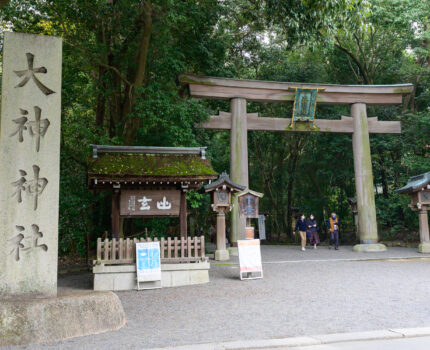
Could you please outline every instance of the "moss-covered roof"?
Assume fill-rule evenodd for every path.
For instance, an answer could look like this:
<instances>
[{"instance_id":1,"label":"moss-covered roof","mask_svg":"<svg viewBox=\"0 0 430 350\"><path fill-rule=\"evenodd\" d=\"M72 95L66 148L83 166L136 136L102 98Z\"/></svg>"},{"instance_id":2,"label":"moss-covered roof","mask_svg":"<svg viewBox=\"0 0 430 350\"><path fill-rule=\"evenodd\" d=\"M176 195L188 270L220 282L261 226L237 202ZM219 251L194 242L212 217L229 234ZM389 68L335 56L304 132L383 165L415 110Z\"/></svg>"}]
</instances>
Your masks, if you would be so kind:
<instances>
[{"instance_id":1,"label":"moss-covered roof","mask_svg":"<svg viewBox=\"0 0 430 350\"><path fill-rule=\"evenodd\" d=\"M212 168L209 159L202 159L200 155L186 154L136 154L114 153L107 153L103 154L99 154L97 158L88 158L88 173L90 177L98 176L105 177L166 177L203 177L207 176L211 179L216 177L217 173Z\"/></svg>"}]
</instances>

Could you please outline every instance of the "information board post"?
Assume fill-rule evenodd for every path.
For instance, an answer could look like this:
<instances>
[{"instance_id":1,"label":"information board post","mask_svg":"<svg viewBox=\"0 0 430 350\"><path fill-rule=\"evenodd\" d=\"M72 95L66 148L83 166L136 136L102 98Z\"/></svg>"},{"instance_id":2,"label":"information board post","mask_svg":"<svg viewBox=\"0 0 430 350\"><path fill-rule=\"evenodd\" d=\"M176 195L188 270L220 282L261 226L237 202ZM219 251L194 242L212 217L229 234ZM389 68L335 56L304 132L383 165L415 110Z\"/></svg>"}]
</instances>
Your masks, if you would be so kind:
<instances>
[{"instance_id":1,"label":"information board post","mask_svg":"<svg viewBox=\"0 0 430 350\"><path fill-rule=\"evenodd\" d=\"M258 216L259 234L259 239L262 240L266 240L265 222L265 215L260 215Z\"/></svg>"}]
</instances>

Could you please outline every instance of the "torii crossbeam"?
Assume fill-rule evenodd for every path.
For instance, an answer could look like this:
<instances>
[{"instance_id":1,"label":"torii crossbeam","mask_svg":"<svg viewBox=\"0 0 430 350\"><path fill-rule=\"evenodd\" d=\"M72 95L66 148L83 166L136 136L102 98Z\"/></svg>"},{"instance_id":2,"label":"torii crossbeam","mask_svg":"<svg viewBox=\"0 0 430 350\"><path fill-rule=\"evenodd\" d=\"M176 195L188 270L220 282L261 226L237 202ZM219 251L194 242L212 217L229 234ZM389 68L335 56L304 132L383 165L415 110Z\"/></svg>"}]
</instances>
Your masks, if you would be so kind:
<instances>
[{"instance_id":1,"label":"torii crossbeam","mask_svg":"<svg viewBox=\"0 0 430 350\"><path fill-rule=\"evenodd\" d=\"M212 129L230 129L230 176L233 181L242 185L249 186L248 175L248 157L247 130L310 132L310 128L300 128L288 129L291 120L286 118L278 118L260 117L255 113L246 113L246 101L269 102L293 102L296 94L291 88L302 88L321 89L317 96L317 104L344 105L351 105L351 117L342 116L340 120L315 119L314 124L319 132L351 133L353 137L353 149L358 215L360 243L353 248L357 251L379 251L387 249L382 244L378 244L375 201L369 137L369 133L388 133L397 134L401 133L401 125L399 121L379 121L377 117L367 118L366 105L390 105L401 104L403 95L411 93L413 88L412 84L384 85L352 85L306 84L232 79L186 75L180 75L179 80L182 85L188 86L191 97L230 100L230 113L220 112L219 116L211 116L208 121L201 124L201 128ZM234 243L245 236L244 232L245 224L239 217L236 204L233 208L232 215L232 225L230 241Z\"/></svg>"}]
</instances>

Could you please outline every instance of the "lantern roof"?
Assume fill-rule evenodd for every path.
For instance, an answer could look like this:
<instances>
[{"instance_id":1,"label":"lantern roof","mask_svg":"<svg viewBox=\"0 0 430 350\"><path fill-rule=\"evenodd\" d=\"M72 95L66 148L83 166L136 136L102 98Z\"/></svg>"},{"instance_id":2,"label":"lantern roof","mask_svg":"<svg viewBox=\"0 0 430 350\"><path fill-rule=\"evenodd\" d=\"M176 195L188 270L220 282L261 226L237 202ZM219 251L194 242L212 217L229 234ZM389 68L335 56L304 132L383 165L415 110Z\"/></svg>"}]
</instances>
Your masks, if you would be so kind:
<instances>
[{"instance_id":1,"label":"lantern roof","mask_svg":"<svg viewBox=\"0 0 430 350\"><path fill-rule=\"evenodd\" d=\"M245 195L250 194L256 197L262 198L264 195L265 194L261 193L251 190L248 188L242 191L237 194L237 197L240 197Z\"/></svg>"},{"instance_id":2,"label":"lantern roof","mask_svg":"<svg viewBox=\"0 0 430 350\"><path fill-rule=\"evenodd\" d=\"M230 179L228 173L224 172L220 174L219 178L210 184L204 186L205 192L210 192L218 189L219 188L224 186L229 189L229 190L238 192L243 190L247 187L235 183Z\"/></svg>"},{"instance_id":3,"label":"lantern roof","mask_svg":"<svg viewBox=\"0 0 430 350\"><path fill-rule=\"evenodd\" d=\"M416 176L410 177L407 184L403 187L394 191L397 193L404 194L408 193L417 192L421 190L421 189L425 187L430 189L430 172L427 172Z\"/></svg>"}]
</instances>

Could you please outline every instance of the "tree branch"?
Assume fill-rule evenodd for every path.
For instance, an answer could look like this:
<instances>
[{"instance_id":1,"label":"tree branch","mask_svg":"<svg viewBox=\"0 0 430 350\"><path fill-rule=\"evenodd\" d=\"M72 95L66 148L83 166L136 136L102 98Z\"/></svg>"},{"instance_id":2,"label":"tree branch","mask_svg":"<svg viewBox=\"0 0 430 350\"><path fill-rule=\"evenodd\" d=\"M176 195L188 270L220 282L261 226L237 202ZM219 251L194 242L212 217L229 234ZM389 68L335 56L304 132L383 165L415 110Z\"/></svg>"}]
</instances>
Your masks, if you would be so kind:
<instances>
[{"instance_id":1,"label":"tree branch","mask_svg":"<svg viewBox=\"0 0 430 350\"><path fill-rule=\"evenodd\" d=\"M369 84L369 82L365 69L361 63L355 55L351 53L348 49L344 48L340 43L339 39L336 37L335 47L336 47L343 52L348 55L352 59L359 69L360 72L364 80L365 84Z\"/></svg>"},{"instance_id":2,"label":"tree branch","mask_svg":"<svg viewBox=\"0 0 430 350\"><path fill-rule=\"evenodd\" d=\"M71 45L79 49L83 52L87 54L90 60L94 63L107 69L111 70L117 74L125 83L129 85L134 85L115 67L103 62L94 56L92 52L80 44L69 32L60 13L54 7L53 11L54 10L58 17L65 37L71 41Z\"/></svg>"}]
</instances>

